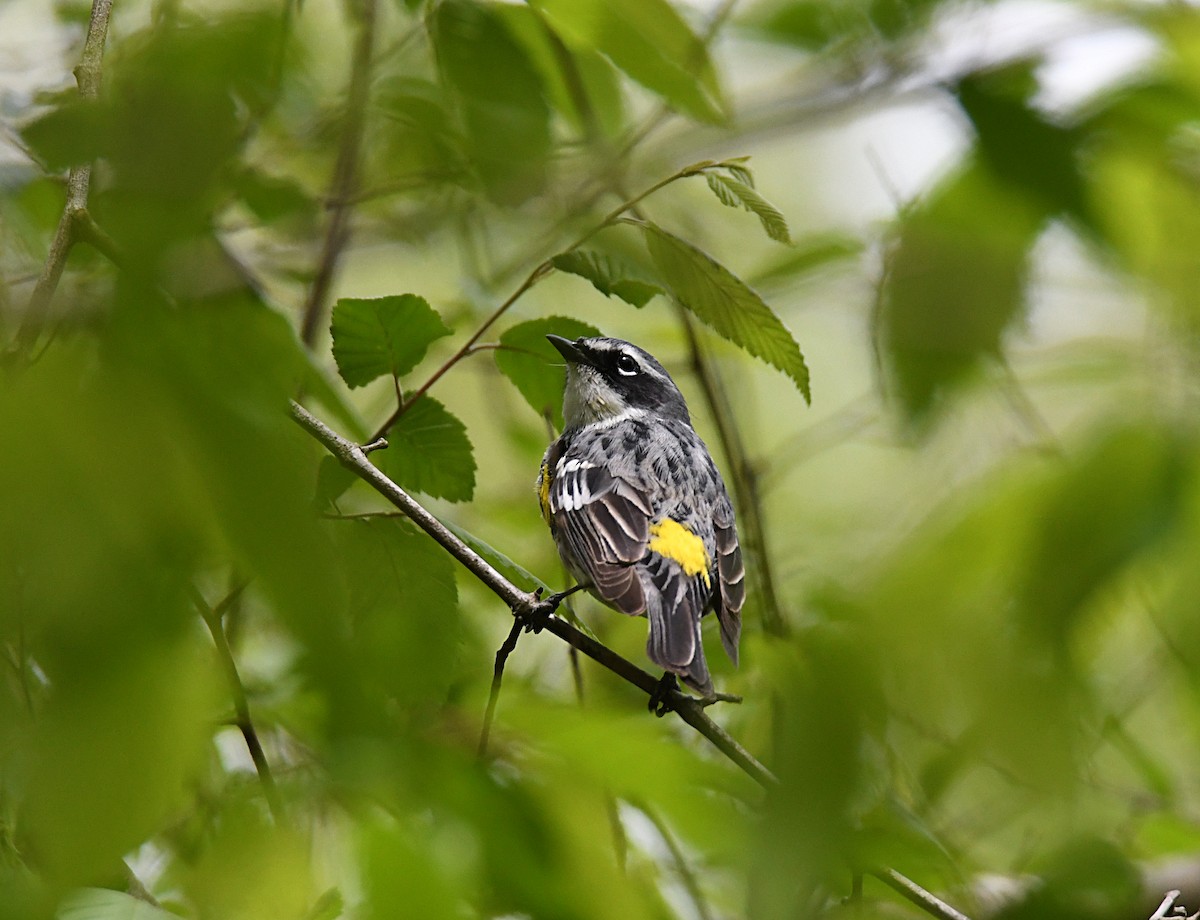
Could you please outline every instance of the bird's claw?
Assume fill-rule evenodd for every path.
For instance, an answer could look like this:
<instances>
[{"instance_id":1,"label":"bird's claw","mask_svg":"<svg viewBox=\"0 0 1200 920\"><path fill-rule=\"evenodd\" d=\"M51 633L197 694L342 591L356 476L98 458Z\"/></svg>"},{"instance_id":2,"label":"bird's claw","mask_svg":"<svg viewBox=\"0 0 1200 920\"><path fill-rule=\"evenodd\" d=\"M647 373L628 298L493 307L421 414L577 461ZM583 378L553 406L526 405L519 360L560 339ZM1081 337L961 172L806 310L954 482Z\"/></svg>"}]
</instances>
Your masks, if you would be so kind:
<instances>
[{"instance_id":1,"label":"bird's claw","mask_svg":"<svg viewBox=\"0 0 1200 920\"><path fill-rule=\"evenodd\" d=\"M679 686L675 675L670 672L665 672L650 695L648 706L648 710L661 718L674 709L672 695L679 692Z\"/></svg>"}]
</instances>

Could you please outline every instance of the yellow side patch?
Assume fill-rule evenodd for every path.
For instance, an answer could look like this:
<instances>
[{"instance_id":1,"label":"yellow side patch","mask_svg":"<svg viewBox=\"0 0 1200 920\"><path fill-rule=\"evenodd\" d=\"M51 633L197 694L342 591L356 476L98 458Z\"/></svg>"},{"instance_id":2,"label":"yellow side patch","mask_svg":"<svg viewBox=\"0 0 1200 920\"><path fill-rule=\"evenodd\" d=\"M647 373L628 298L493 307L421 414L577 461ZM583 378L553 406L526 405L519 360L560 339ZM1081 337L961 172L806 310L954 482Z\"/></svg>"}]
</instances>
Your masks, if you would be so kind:
<instances>
[{"instance_id":1,"label":"yellow side patch","mask_svg":"<svg viewBox=\"0 0 1200 920\"><path fill-rule=\"evenodd\" d=\"M709 566L710 561L702 539L675 520L667 518L650 526L650 539L648 547L651 551L678 562L688 576L701 575L706 587L710 585Z\"/></svg>"},{"instance_id":2,"label":"yellow side patch","mask_svg":"<svg viewBox=\"0 0 1200 920\"><path fill-rule=\"evenodd\" d=\"M550 502L551 474L547 463L543 462L539 472L537 487L538 497L542 515L545 521L549 524L551 513Z\"/></svg>"}]
</instances>

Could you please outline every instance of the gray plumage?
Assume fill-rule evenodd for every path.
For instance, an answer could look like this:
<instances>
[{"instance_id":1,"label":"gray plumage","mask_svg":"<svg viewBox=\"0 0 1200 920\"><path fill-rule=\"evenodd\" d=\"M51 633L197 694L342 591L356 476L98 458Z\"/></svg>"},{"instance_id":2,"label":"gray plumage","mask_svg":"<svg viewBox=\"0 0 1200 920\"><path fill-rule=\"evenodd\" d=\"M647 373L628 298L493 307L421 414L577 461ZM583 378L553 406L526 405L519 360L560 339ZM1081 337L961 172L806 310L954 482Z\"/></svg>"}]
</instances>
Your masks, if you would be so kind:
<instances>
[{"instance_id":1,"label":"gray plumage","mask_svg":"<svg viewBox=\"0 0 1200 920\"><path fill-rule=\"evenodd\" d=\"M564 402L565 430L544 455L538 486L542 510L566 567L592 594L621 613L646 616L649 622L648 658L701 693L711 695L713 688L701 641L700 620L710 608L717 612L723 646L736 665L744 599L744 572L731 503L721 477L704 444L692 426L684 398L663 367L644 350L618 339L597 338L569 340L548 336L567 361L567 384Z\"/></svg>"}]
</instances>

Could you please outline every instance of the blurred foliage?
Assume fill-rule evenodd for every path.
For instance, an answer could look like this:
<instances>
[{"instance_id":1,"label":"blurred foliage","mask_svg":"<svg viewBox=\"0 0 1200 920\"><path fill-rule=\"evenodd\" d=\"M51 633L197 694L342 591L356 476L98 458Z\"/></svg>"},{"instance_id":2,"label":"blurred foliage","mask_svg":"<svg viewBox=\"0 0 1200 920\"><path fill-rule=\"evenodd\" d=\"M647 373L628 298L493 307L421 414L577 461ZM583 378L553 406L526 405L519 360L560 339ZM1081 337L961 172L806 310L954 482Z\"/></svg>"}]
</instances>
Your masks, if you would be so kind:
<instances>
[{"instance_id":1,"label":"blurred foliage","mask_svg":"<svg viewBox=\"0 0 1200 920\"><path fill-rule=\"evenodd\" d=\"M0 669L0 918L647 917L796 917L853 911L918 916L869 873L888 866L974 916L1146 918L1173 881L1190 911L1200 907L1200 568L1200 354L1200 12L1184 3L960 3L953 0L764 0L702 5L656 0L163 1L115 4L98 100L82 100L72 85L90 5L11 0L0 9ZM713 660L718 686L746 698L715 717L781 780L764 791L678 720L648 718L642 694L545 635L525 636L509 660L488 755L475 754L497 648L511 626L509 611L422 532L394 514L287 419L292 397L358 441L387 430L373 461L523 589L566 586L531 489L542 450L561 421L562 366L543 336L604 334L637 341L674 373L722 469L755 514L739 509L749 565L774 583L749 597L741 670ZM93 163L87 209L44 318L25 313L66 202L65 172ZM572 614L609 647L644 666L645 628L575 596ZM313 350L297 337L315 277L334 277ZM275 803L246 743L252 729L270 766ZM707 325L697 350L681 317Z\"/></svg>"}]
</instances>

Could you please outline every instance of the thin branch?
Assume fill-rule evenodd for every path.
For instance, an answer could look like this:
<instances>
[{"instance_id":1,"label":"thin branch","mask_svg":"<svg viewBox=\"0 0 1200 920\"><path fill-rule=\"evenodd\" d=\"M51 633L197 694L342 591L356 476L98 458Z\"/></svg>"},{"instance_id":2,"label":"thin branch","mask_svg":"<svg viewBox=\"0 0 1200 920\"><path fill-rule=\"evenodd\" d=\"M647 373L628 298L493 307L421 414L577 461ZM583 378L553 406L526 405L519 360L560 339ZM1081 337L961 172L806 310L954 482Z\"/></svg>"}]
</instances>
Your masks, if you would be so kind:
<instances>
[{"instance_id":1,"label":"thin branch","mask_svg":"<svg viewBox=\"0 0 1200 920\"><path fill-rule=\"evenodd\" d=\"M749 458L733 411L715 366L703 349L691 318L682 307L678 307L678 314L689 344L692 364L713 417L727 462L737 504L742 541L753 564L746 567L754 581L754 589L761 602L761 615L764 631L771 635L782 636L787 634L788 626L779 603L766 539L758 481L758 474Z\"/></svg>"},{"instance_id":2,"label":"thin branch","mask_svg":"<svg viewBox=\"0 0 1200 920\"><path fill-rule=\"evenodd\" d=\"M477 757L482 760L486 755L488 742L501 687L504 669L509 656L515 649L524 626L522 619L515 617L509 634L496 652L493 677L483 724L477 750Z\"/></svg>"},{"instance_id":3,"label":"thin branch","mask_svg":"<svg viewBox=\"0 0 1200 920\"><path fill-rule=\"evenodd\" d=\"M350 218L357 189L360 156L369 94L374 47L377 0L361 0L358 35L352 58L347 104L339 148L329 195L330 217L323 240L320 258L304 308L301 331L302 342L311 349L325 320L328 296L342 253L350 238Z\"/></svg>"},{"instance_id":4,"label":"thin branch","mask_svg":"<svg viewBox=\"0 0 1200 920\"><path fill-rule=\"evenodd\" d=\"M262 745L250 714L247 695L224 630L223 615L234 604L248 584L244 582L234 588L214 609L197 589L193 588L193 600L211 634L229 684L238 727L242 734L258 775L270 811L277 824L282 822L284 815L282 803Z\"/></svg>"},{"instance_id":5,"label":"thin branch","mask_svg":"<svg viewBox=\"0 0 1200 920\"><path fill-rule=\"evenodd\" d=\"M373 465L359 446L339 435L294 401L290 406L293 419L323 445L344 466L372 487L441 545L507 605L515 615L527 621L544 621L544 628L650 696L659 688L659 678L645 671L553 614L553 604L543 600L538 594L521 591L455 535L423 507ZM762 786L769 788L778 784L777 778L722 728L710 719L699 702L677 690L669 695L671 707L681 719L702 734L741 769Z\"/></svg>"},{"instance_id":6,"label":"thin branch","mask_svg":"<svg viewBox=\"0 0 1200 920\"><path fill-rule=\"evenodd\" d=\"M542 622L545 629L650 696L660 689L660 678L650 674L553 614L554 603L541 599L539 594L522 591L505 578L402 489L371 464L361 447L339 435L293 400L290 406L291 417L349 470L377 491L443 547L504 602L521 622ZM706 738L737 766L766 790L779 786L779 779L721 727L707 717L700 702L679 691L671 691L668 697L673 711L686 723ZM872 873L914 903L941 920L969 920L965 916L893 869L880 869Z\"/></svg>"},{"instance_id":7,"label":"thin branch","mask_svg":"<svg viewBox=\"0 0 1200 920\"><path fill-rule=\"evenodd\" d=\"M1159 906L1148 920L1173 920L1177 918L1181 920L1197 920L1200 916L1200 912L1189 916L1185 907L1176 903L1182 892L1176 889L1167 892Z\"/></svg>"},{"instance_id":8,"label":"thin branch","mask_svg":"<svg viewBox=\"0 0 1200 920\"><path fill-rule=\"evenodd\" d=\"M713 913L700 887L696 874L689 866L685 855L667 824L657 812L644 803L638 803L637 807L653 825L669 852L676 871L686 889L700 920L712 920Z\"/></svg>"},{"instance_id":9,"label":"thin branch","mask_svg":"<svg viewBox=\"0 0 1200 920\"><path fill-rule=\"evenodd\" d=\"M935 896L901 874L890 869L872 870L871 874L913 904L940 920L970 920L967 916Z\"/></svg>"},{"instance_id":10,"label":"thin branch","mask_svg":"<svg viewBox=\"0 0 1200 920\"><path fill-rule=\"evenodd\" d=\"M383 437L420 397L424 395L443 375L465 357L477 350L479 340L523 295L554 270L552 257L539 263L516 288L484 321L459 349L452 354L423 384L401 403L373 435L371 440ZM561 252L570 252L580 247L602 231L618 223L626 212L636 208L639 203L664 187L682 179L701 174L720 165L717 161L706 160L686 166L623 202L607 214L601 221L585 232Z\"/></svg>"},{"instance_id":11,"label":"thin branch","mask_svg":"<svg viewBox=\"0 0 1200 920\"><path fill-rule=\"evenodd\" d=\"M16 338L16 351L29 351L36 342L45 323L51 302L64 270L70 251L79 237L80 222L87 214L92 164L88 163L73 166L68 173L66 202L52 241L48 256L35 286ZM89 25L80 61L74 72L80 97L85 100L95 100L99 93L103 55L113 0L93 0Z\"/></svg>"}]
</instances>

